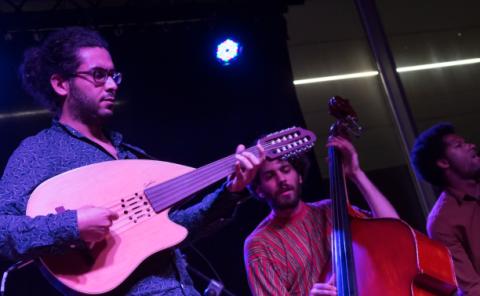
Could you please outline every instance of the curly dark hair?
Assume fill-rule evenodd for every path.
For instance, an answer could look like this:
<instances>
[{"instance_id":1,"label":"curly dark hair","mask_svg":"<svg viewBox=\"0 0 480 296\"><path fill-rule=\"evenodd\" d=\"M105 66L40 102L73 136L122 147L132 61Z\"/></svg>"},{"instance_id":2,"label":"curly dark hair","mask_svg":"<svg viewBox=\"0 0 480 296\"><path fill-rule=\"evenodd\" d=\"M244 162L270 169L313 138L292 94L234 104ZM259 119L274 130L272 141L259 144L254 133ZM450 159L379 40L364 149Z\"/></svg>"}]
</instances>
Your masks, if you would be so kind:
<instances>
[{"instance_id":1,"label":"curly dark hair","mask_svg":"<svg viewBox=\"0 0 480 296\"><path fill-rule=\"evenodd\" d=\"M440 123L433 126L420 134L415 143L410 155L411 161L418 175L428 182L436 186L442 187L445 186L445 182L442 171L436 164L436 161L444 155L445 149L444 136L456 133L453 125L449 123Z\"/></svg>"},{"instance_id":2,"label":"curly dark hair","mask_svg":"<svg viewBox=\"0 0 480 296\"><path fill-rule=\"evenodd\" d=\"M19 71L23 86L27 93L33 97L39 103L54 112L58 112L61 107L62 102L51 86L50 79L53 74L57 74L66 79L77 70L80 64L77 53L80 48L87 47L100 47L108 50L108 43L95 31L86 28L78 27L69 27L54 32L45 39L40 46L31 48L26 51L24 55L24 59Z\"/></svg>"}]
</instances>

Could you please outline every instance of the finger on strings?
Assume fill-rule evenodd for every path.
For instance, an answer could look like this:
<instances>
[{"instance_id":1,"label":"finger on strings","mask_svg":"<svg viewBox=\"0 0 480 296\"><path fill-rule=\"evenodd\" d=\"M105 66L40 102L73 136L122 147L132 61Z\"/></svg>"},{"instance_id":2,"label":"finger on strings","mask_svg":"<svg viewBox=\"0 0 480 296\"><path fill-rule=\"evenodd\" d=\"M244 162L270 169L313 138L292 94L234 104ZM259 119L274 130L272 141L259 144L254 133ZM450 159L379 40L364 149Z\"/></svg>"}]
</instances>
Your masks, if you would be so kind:
<instances>
[{"instance_id":1,"label":"finger on strings","mask_svg":"<svg viewBox=\"0 0 480 296\"><path fill-rule=\"evenodd\" d=\"M243 156L247 158L250 162L251 163L255 166L257 166L261 162L253 153L246 151L242 153Z\"/></svg>"},{"instance_id":2,"label":"finger on strings","mask_svg":"<svg viewBox=\"0 0 480 296\"><path fill-rule=\"evenodd\" d=\"M243 144L239 144L236 149L236 154L239 154L245 150L245 146Z\"/></svg>"},{"instance_id":3,"label":"finger on strings","mask_svg":"<svg viewBox=\"0 0 480 296\"><path fill-rule=\"evenodd\" d=\"M265 151L264 147L259 143L261 142L257 142L257 145L256 145L259 152L259 155L258 157L262 162L265 158Z\"/></svg>"},{"instance_id":4,"label":"finger on strings","mask_svg":"<svg viewBox=\"0 0 480 296\"><path fill-rule=\"evenodd\" d=\"M253 164L242 154L236 154L236 156L235 156L240 163L241 168L251 169L253 168Z\"/></svg>"}]
</instances>

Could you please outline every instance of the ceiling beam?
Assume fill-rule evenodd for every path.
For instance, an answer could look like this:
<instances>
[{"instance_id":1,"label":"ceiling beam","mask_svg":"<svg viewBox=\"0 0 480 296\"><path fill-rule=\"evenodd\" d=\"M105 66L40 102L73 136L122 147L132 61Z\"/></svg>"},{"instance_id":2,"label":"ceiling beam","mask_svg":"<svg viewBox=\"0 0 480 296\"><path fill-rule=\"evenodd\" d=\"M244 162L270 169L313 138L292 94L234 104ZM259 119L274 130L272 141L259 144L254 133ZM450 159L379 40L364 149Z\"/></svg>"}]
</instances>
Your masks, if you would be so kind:
<instances>
[{"instance_id":1,"label":"ceiling beam","mask_svg":"<svg viewBox=\"0 0 480 296\"><path fill-rule=\"evenodd\" d=\"M77 9L60 9L59 6L65 0L58 0L52 9L51 2L47 11L24 11L12 13L2 13L0 19L0 29L4 32L14 32L31 31L77 25L93 26L130 24L147 24L166 21L204 19L228 16L259 16L280 14L286 12L289 4L300 2L297 0L244 1L240 4L226 4L211 2L207 4L170 4L163 1L164 5L149 5L143 6L138 4L127 4L117 7L95 7L95 5L84 8L76 1ZM101 1L96 1L96 5L101 5Z\"/></svg>"}]
</instances>

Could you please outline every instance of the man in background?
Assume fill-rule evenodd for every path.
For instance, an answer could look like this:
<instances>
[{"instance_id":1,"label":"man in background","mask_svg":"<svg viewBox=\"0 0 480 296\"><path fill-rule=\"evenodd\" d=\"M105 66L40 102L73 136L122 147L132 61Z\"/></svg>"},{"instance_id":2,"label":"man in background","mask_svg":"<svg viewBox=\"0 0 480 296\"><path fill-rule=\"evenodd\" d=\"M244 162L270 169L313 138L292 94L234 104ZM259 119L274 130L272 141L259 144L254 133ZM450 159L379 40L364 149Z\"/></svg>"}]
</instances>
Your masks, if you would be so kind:
<instances>
[{"instance_id":1,"label":"man in background","mask_svg":"<svg viewBox=\"0 0 480 296\"><path fill-rule=\"evenodd\" d=\"M453 258L456 275L460 290L460 295L476 296L480 294L480 164L477 147L456 133L454 127L448 123L440 123L423 132L417 139L411 153L412 162L418 174L424 179L433 185L439 187L442 191L428 217L427 230L430 237L443 243L448 247Z\"/></svg>"},{"instance_id":2,"label":"man in background","mask_svg":"<svg viewBox=\"0 0 480 296\"><path fill-rule=\"evenodd\" d=\"M307 168L306 158L288 160L266 160L260 167L250 186L259 200L266 201L272 212L262 221L246 240L244 256L250 288L254 296L322 295L337 295L334 277L330 274L331 270L331 242L330 235L332 227L331 200L323 200L312 203L304 203L301 198L301 191ZM348 140L338 137L332 137L326 146L336 148L341 152L345 176L355 183L369 205L374 217L387 217L398 218L397 213L388 201L367 177L359 165L357 153L352 145ZM355 215L364 216L362 212L354 211Z\"/></svg>"}]
</instances>

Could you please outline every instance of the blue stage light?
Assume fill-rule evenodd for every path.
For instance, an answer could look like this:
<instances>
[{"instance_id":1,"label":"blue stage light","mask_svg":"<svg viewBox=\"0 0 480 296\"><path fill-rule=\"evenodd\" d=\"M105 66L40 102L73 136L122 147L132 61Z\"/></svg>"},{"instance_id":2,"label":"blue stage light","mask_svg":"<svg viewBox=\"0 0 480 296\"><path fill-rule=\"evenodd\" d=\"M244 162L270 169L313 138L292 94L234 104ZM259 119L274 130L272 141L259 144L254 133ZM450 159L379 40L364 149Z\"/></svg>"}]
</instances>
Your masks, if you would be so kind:
<instances>
[{"instance_id":1,"label":"blue stage light","mask_svg":"<svg viewBox=\"0 0 480 296\"><path fill-rule=\"evenodd\" d=\"M236 60L240 54L242 49L241 45L237 42L231 39L227 39L221 43L217 46L217 49L216 56L219 61L225 65L229 65L232 61Z\"/></svg>"}]
</instances>

